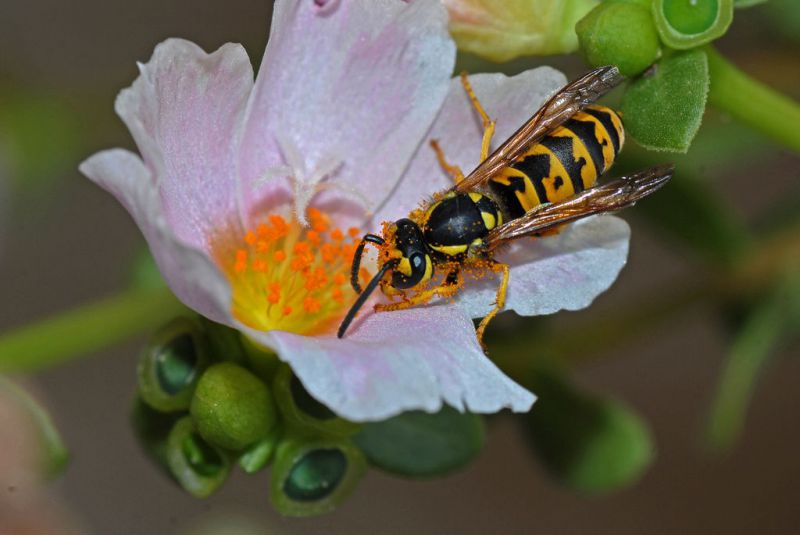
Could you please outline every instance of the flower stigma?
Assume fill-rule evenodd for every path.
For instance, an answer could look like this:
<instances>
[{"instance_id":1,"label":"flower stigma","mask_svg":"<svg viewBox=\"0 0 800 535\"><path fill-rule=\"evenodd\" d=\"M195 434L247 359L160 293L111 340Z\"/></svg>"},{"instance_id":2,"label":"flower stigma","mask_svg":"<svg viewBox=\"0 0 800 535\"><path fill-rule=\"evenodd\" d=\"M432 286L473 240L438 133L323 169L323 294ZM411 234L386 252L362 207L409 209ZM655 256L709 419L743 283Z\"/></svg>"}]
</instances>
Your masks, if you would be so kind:
<instances>
[{"instance_id":1,"label":"flower stigma","mask_svg":"<svg viewBox=\"0 0 800 535\"><path fill-rule=\"evenodd\" d=\"M307 335L319 334L333 329L344 315L353 297L349 281L351 264L362 231L354 227L345 232L338 228L332 228L328 215L315 208L307 208L308 226L294 218L288 220L280 215L273 214L242 237L218 240L213 247L217 261L230 283L232 291L231 312L238 320L252 328L265 331L278 330ZM365 282L371 275L363 267L359 275Z\"/></svg>"}]
</instances>

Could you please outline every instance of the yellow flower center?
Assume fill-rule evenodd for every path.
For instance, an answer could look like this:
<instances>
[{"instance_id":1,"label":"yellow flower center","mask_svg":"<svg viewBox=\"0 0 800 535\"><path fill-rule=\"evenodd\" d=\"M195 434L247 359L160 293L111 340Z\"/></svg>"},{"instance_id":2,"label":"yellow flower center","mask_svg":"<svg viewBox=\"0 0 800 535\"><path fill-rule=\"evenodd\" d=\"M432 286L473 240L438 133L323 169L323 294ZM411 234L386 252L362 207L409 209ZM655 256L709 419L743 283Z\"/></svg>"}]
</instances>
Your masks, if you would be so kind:
<instances>
[{"instance_id":1,"label":"yellow flower center","mask_svg":"<svg viewBox=\"0 0 800 535\"><path fill-rule=\"evenodd\" d=\"M328 215L310 207L307 211L310 227L304 227L295 218L289 221L278 215L271 215L254 230L236 238L218 240L213 247L218 264L229 279L232 289L232 314L243 323L258 330L280 330L303 334L316 334L333 329L343 316L355 296L349 282L352 260L361 232L356 228L351 228L346 234L338 228L330 228ZM368 280L370 274L363 268L359 276Z\"/></svg>"}]
</instances>

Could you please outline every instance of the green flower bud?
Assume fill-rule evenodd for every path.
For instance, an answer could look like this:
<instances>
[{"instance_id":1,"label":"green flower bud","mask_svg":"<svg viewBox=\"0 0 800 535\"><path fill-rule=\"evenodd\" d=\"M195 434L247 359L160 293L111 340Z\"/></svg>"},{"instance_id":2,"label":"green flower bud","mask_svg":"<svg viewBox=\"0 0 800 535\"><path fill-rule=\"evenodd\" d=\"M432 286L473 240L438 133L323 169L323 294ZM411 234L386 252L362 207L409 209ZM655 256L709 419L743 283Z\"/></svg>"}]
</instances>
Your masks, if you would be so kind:
<instances>
[{"instance_id":1,"label":"green flower bud","mask_svg":"<svg viewBox=\"0 0 800 535\"><path fill-rule=\"evenodd\" d=\"M160 411L182 411L188 408L199 377L209 362L208 350L209 344L202 328L198 321L187 318L176 318L154 334L139 362L138 369L139 394L146 403Z\"/></svg>"},{"instance_id":2,"label":"green flower bud","mask_svg":"<svg viewBox=\"0 0 800 535\"><path fill-rule=\"evenodd\" d=\"M199 380L191 404L190 411L199 432L207 441L217 446L232 450L240 450L266 437L277 421L277 413L273 400L267 387L260 379L242 367L230 362L223 362L209 367Z\"/></svg>"},{"instance_id":3,"label":"green flower bud","mask_svg":"<svg viewBox=\"0 0 800 535\"><path fill-rule=\"evenodd\" d=\"M604 3L594 9L575 26L582 52L588 63L594 67L612 64L618 66L621 73L627 76L634 76L648 68L660 55L658 34L649 9L635 3Z\"/></svg>"},{"instance_id":4,"label":"green flower bud","mask_svg":"<svg viewBox=\"0 0 800 535\"><path fill-rule=\"evenodd\" d=\"M166 457L170 471L179 484L187 491L197 497L203 498L209 496L223 484L230 474L231 464L227 453L221 449L209 443L199 434L191 417L186 416L177 421L170 432L167 440Z\"/></svg>"},{"instance_id":5,"label":"green flower bud","mask_svg":"<svg viewBox=\"0 0 800 535\"><path fill-rule=\"evenodd\" d=\"M273 388L276 402L287 425L302 432L315 434L319 433L343 437L353 435L360 429L360 425L340 418L327 407L312 397L306 390L300 381L291 371L289 367L284 365L280 367L273 383Z\"/></svg>"},{"instance_id":6,"label":"green flower bud","mask_svg":"<svg viewBox=\"0 0 800 535\"><path fill-rule=\"evenodd\" d=\"M329 512L346 499L354 489L366 470L366 462L362 453L348 439L324 438L315 439L306 437L295 436L282 441L278 446L272 470L271 491L270 497L274 507L282 514L292 516L311 516Z\"/></svg>"},{"instance_id":7,"label":"green flower bud","mask_svg":"<svg viewBox=\"0 0 800 535\"><path fill-rule=\"evenodd\" d=\"M727 30L733 20L733 0L654 0L652 6L653 16L662 41L670 47L677 49L686 49L698 47L722 36Z\"/></svg>"},{"instance_id":8,"label":"green flower bud","mask_svg":"<svg viewBox=\"0 0 800 535\"><path fill-rule=\"evenodd\" d=\"M272 458L282 434L279 426L275 426L267 437L253 444L242 453L238 461L241 468L246 474L253 474L259 471L268 465Z\"/></svg>"},{"instance_id":9,"label":"green flower bud","mask_svg":"<svg viewBox=\"0 0 800 535\"><path fill-rule=\"evenodd\" d=\"M450 16L450 30L459 48L496 61L507 61L521 55L540 55L569 53L575 51L578 45L574 29L575 23L598 4L597 0L444 0Z\"/></svg>"}]
</instances>

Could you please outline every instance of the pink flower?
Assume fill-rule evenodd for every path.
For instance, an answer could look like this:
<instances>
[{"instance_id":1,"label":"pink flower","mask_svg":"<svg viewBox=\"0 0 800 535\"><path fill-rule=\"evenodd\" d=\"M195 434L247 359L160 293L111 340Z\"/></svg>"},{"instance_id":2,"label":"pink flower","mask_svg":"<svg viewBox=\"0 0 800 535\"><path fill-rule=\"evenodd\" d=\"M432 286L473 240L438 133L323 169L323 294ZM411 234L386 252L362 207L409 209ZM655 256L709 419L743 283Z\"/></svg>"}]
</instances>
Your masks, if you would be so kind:
<instances>
[{"instance_id":1,"label":"pink flower","mask_svg":"<svg viewBox=\"0 0 800 535\"><path fill-rule=\"evenodd\" d=\"M412 408L435 412L444 402L462 410L489 413L505 408L527 412L535 397L501 373L483 353L475 337L472 319L488 312L495 294L490 280L464 292L459 301L389 313L363 312L344 339L336 339L335 328L355 297L346 280L355 236L379 229L381 221L402 218L425 197L450 185L426 141L438 137L451 160L468 170L478 162L481 130L458 81L451 79L455 48L447 33L445 10L437 0L344 0L319 6L314 0L278 0L275 7L270 39L255 85L250 61L240 45L227 44L209 55L190 42L172 39L160 44L134 84L119 95L115 108L131 131L142 157L119 148L98 153L81 165L82 172L119 198L140 226L171 289L188 306L213 320L235 327L288 362L310 393L343 417L356 421L379 420ZM528 243L510 252L513 263L507 306L523 314L544 314L582 308L613 282L627 255L628 227L619 219L604 216L576 224L558 236ZM473 86L498 124L497 140L509 135L566 81L556 70L541 68L510 78L498 74L472 76Z\"/></svg>"}]
</instances>

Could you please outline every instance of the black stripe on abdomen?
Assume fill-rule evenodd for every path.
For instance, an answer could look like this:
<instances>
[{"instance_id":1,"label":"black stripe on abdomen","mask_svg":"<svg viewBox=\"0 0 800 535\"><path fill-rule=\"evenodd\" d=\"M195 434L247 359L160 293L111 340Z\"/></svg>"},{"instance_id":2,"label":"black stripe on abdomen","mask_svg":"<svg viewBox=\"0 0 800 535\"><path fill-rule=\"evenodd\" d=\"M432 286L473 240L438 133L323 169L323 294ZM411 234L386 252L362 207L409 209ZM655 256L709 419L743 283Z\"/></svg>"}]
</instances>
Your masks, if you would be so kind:
<instances>
[{"instance_id":1,"label":"black stripe on abdomen","mask_svg":"<svg viewBox=\"0 0 800 535\"><path fill-rule=\"evenodd\" d=\"M509 182L508 186L494 180L490 181L490 188L504 209L506 220L511 220L520 217L526 213L526 211L517 197L516 192L525 192L525 178L515 176L513 177L505 177Z\"/></svg>"},{"instance_id":2,"label":"black stripe on abdomen","mask_svg":"<svg viewBox=\"0 0 800 535\"><path fill-rule=\"evenodd\" d=\"M614 125L614 124L609 113L592 107L586 107L583 111L599 120L602 125L607 131L612 143L614 149L615 155L619 153L620 149L620 140L618 132Z\"/></svg>"},{"instance_id":3,"label":"black stripe on abdomen","mask_svg":"<svg viewBox=\"0 0 800 535\"><path fill-rule=\"evenodd\" d=\"M605 168L605 164L603 152L603 146L598 139L596 132L596 123L589 121L580 121L574 118L570 118L563 126L573 132L582 142L586 148L595 166L597 176L603 175Z\"/></svg>"},{"instance_id":4,"label":"black stripe on abdomen","mask_svg":"<svg viewBox=\"0 0 800 535\"><path fill-rule=\"evenodd\" d=\"M581 171L583 167L587 163L584 158L575 159L574 142L574 138L566 136L547 136L541 140L540 144L550 150L560 162L566 171L576 194L584 190L584 186L581 176Z\"/></svg>"}]
</instances>

